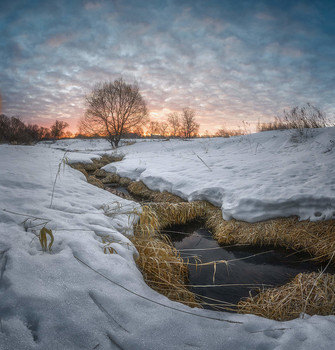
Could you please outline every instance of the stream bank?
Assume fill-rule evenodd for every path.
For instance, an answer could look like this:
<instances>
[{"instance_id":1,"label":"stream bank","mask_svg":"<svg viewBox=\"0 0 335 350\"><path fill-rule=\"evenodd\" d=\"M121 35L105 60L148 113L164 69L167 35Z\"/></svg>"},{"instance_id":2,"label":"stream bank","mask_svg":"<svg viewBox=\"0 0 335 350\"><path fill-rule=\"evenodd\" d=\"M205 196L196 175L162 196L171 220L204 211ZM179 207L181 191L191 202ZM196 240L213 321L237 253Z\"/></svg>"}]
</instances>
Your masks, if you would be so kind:
<instances>
[{"instance_id":1,"label":"stream bank","mask_svg":"<svg viewBox=\"0 0 335 350\"><path fill-rule=\"evenodd\" d=\"M129 195L124 192L125 198L132 200L141 199L142 205L139 222L135 225L133 242L141 255L137 262L148 284L154 289L176 301L182 302L190 306L200 306L199 300L187 288L183 288L187 282L187 267L180 255L167 240L163 240L159 232L175 224L183 224L198 219L204 220L207 228L211 230L213 236L220 245L242 244L256 246L270 245L276 247L292 248L297 251L302 250L309 254L315 259L321 261L334 261L335 243L335 219L321 222L298 221L297 217L274 219L256 223L248 223L235 220L227 221L222 220L221 210L204 201L186 202L180 198L167 192L156 192L147 188L143 183L120 177L116 174L106 173L101 168L108 159L103 162L99 160L93 161L93 165L77 163L74 167L84 173L90 183L104 189L110 182L127 188ZM273 289L260 290L258 295L242 301L238 303L238 311L244 313L253 313L267 317L281 320L294 318L302 312L306 312L310 314L334 314L334 293L329 291L334 290L335 282L332 274L321 274L309 273L298 276L287 284ZM273 305L272 301L275 294L281 293L282 289L286 291L282 299L280 312L274 313L273 309L278 309L279 304ZM316 292L319 281L327 293L321 299L317 298ZM288 290L299 289L305 293L298 294L299 304L294 296L288 297ZM260 310L273 310L263 314ZM267 298L263 296L272 294ZM177 275L173 280L172 275ZM294 282L297 278L298 283Z\"/></svg>"}]
</instances>

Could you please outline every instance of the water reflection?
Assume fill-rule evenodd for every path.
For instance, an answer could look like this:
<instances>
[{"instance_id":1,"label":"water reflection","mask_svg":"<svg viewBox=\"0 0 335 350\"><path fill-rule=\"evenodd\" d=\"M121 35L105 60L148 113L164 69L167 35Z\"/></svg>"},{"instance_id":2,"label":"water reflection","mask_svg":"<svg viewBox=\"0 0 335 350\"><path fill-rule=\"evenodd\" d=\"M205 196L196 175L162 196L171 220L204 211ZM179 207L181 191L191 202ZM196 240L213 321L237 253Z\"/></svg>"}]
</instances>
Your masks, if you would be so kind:
<instances>
[{"instance_id":1,"label":"water reflection","mask_svg":"<svg viewBox=\"0 0 335 350\"><path fill-rule=\"evenodd\" d=\"M174 234L169 231L169 235L174 245L180 252L182 257L190 262L189 269L189 279L190 289L201 296L204 302L211 303L215 303L212 299L231 304L236 304L242 297L246 297L258 287L267 286L278 286L287 283L297 274L303 272L313 272L321 270L323 266L307 260L311 258L307 255L288 250L269 247L255 248L251 247L235 246L220 247L208 230L199 227L199 223L190 225L172 227L168 230L179 232ZM198 256L202 263L224 260L228 263L218 263L215 270L213 265L198 267L194 266L195 260L194 256ZM207 287L197 287L194 285L207 285ZM204 305L207 308L213 308L212 306ZM213 286L215 285L226 285L224 286ZM334 272L330 270L327 272Z\"/></svg>"}]
</instances>

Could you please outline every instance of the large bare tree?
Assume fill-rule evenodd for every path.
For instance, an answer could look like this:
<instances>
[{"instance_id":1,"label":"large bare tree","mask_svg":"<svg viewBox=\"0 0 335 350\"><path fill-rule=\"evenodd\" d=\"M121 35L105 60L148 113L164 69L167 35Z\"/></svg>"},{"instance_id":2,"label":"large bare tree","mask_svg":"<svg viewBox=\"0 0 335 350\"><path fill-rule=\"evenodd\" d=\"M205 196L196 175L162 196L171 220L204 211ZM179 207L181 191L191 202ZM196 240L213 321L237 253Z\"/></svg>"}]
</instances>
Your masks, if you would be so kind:
<instances>
[{"instance_id":1,"label":"large bare tree","mask_svg":"<svg viewBox=\"0 0 335 350\"><path fill-rule=\"evenodd\" d=\"M198 133L200 125L196 122L195 117L195 111L189 108L184 108L182 112L181 124L181 128L182 134L185 138L188 138L195 137Z\"/></svg>"},{"instance_id":2,"label":"large bare tree","mask_svg":"<svg viewBox=\"0 0 335 350\"><path fill-rule=\"evenodd\" d=\"M128 84L121 78L111 82L106 82L97 84L92 91L86 98L87 108L86 112L80 123L80 131L92 136L97 135L105 137L111 144L113 148L117 148L122 137L147 122L148 113L146 104L140 93L139 88L137 84Z\"/></svg>"}]
</instances>

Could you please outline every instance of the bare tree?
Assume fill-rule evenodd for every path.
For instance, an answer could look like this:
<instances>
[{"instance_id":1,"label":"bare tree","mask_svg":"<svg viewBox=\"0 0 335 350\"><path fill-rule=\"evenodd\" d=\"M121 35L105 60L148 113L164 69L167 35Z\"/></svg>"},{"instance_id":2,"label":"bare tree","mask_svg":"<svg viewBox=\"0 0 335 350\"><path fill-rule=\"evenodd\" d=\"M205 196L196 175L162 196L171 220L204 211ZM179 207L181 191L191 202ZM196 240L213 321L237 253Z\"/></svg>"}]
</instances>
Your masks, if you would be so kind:
<instances>
[{"instance_id":1,"label":"bare tree","mask_svg":"<svg viewBox=\"0 0 335 350\"><path fill-rule=\"evenodd\" d=\"M182 117L181 126L182 135L187 138L193 137L197 135L199 130L200 125L196 122L195 117L195 111L189 108L184 108L182 113Z\"/></svg>"},{"instance_id":2,"label":"bare tree","mask_svg":"<svg viewBox=\"0 0 335 350\"><path fill-rule=\"evenodd\" d=\"M164 122L160 122L159 124L160 134L161 136L166 137L167 131L169 126L168 123Z\"/></svg>"},{"instance_id":3,"label":"bare tree","mask_svg":"<svg viewBox=\"0 0 335 350\"><path fill-rule=\"evenodd\" d=\"M58 139L65 135L64 131L69 125L68 123L61 121L56 120L54 124L51 127L51 137L57 139Z\"/></svg>"},{"instance_id":4,"label":"bare tree","mask_svg":"<svg viewBox=\"0 0 335 350\"><path fill-rule=\"evenodd\" d=\"M160 132L160 126L158 121L150 121L148 129L152 136L153 135L158 135Z\"/></svg>"},{"instance_id":5,"label":"bare tree","mask_svg":"<svg viewBox=\"0 0 335 350\"><path fill-rule=\"evenodd\" d=\"M39 126L35 124L34 125L30 124L26 125L19 117L8 117L4 115L0 115L0 143L7 142L17 144L30 144L39 141L44 138L47 130L49 131L49 138L50 136L50 130Z\"/></svg>"},{"instance_id":6,"label":"bare tree","mask_svg":"<svg viewBox=\"0 0 335 350\"><path fill-rule=\"evenodd\" d=\"M168 115L168 121L170 128L171 132L171 136L175 137L180 135L180 117L178 113L177 112L173 112Z\"/></svg>"},{"instance_id":7,"label":"bare tree","mask_svg":"<svg viewBox=\"0 0 335 350\"><path fill-rule=\"evenodd\" d=\"M113 148L117 148L121 139L128 133L145 123L148 115L146 104L140 93L139 88L137 84L128 84L121 78L111 82L106 82L97 84L92 91L86 98L87 108L84 118L80 121L80 131L92 136L97 135L105 137L111 144Z\"/></svg>"}]
</instances>

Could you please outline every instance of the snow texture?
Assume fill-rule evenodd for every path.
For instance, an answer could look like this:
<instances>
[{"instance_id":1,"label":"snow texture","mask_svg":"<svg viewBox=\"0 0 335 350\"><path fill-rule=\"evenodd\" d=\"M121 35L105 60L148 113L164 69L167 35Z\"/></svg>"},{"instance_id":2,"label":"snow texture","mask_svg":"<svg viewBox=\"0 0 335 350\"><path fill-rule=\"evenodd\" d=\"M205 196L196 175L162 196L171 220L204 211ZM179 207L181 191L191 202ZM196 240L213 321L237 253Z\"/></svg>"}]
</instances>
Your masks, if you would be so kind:
<instances>
[{"instance_id":1,"label":"snow texture","mask_svg":"<svg viewBox=\"0 0 335 350\"><path fill-rule=\"evenodd\" d=\"M166 190L180 196L189 201L200 200L207 200L213 204L222 208L223 218L227 220L234 218L242 221L254 222L279 217L297 216L302 220L310 220L315 221L335 218L335 177L334 171L335 149L334 145L335 135L334 127L310 131L309 137L293 142L292 131L266 132L241 137L209 139L179 140L143 142L123 149L126 155L123 161L105 166L104 169L135 180L141 180L151 189L162 191Z\"/></svg>"},{"instance_id":2,"label":"snow texture","mask_svg":"<svg viewBox=\"0 0 335 350\"><path fill-rule=\"evenodd\" d=\"M144 282L134 260L137 252L127 237L132 234L132 222L137 218L132 212L138 205L115 196L108 192L88 184L83 174L62 163L65 151L69 162L86 161L105 153L114 153L103 140L63 140L56 143L44 143L34 146L18 146L0 145L0 350L35 349L154 349L330 349L335 341L335 317L308 316L287 322L278 322L251 315L241 315L190 308L172 301L150 289ZM162 191L167 190L189 200L206 199L221 207L225 218L235 218L252 221L278 216L298 215L303 219L319 220L334 217L334 152L335 128L314 131L311 137L294 144L288 132L271 132L228 139L213 139L157 141L142 141L118 150L126 156L122 162L109 164L104 168L146 183L150 188ZM36 234L43 225L52 230L55 240L51 253L42 251ZM116 254L104 254L104 236L109 236Z\"/></svg>"}]
</instances>

